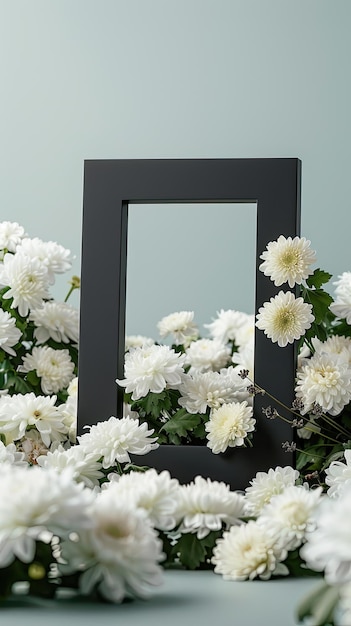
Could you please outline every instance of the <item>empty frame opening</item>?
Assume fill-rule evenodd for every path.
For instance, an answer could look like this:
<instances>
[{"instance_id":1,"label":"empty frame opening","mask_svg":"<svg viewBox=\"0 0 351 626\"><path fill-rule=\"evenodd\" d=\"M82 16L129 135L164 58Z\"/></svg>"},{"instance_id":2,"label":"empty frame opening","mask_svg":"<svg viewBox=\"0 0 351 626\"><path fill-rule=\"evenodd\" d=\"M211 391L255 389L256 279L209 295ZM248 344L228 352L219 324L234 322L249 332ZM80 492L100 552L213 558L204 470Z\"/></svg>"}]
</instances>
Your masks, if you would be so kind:
<instances>
[{"instance_id":1,"label":"empty frame opening","mask_svg":"<svg viewBox=\"0 0 351 626\"><path fill-rule=\"evenodd\" d=\"M158 340L157 323L163 317L176 311L194 311L194 318L202 335L206 334L202 326L211 322L219 310L235 309L250 314L255 313L255 294L257 205L253 203L132 204L128 205L128 251L126 305L126 335L143 335Z\"/></svg>"}]
</instances>

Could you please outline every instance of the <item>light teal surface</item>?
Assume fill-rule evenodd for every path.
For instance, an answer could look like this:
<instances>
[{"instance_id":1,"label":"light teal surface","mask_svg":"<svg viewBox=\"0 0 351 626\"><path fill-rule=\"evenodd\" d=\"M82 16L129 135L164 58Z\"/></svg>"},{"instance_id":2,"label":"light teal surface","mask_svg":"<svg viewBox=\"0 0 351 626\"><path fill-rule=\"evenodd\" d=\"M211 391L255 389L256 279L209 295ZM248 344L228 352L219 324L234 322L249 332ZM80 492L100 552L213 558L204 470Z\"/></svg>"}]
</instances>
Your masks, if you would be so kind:
<instances>
[{"instance_id":1,"label":"light teal surface","mask_svg":"<svg viewBox=\"0 0 351 626\"><path fill-rule=\"evenodd\" d=\"M118 624L126 626L223 626L230 624L234 626L296 626L295 609L305 593L319 582L314 579L283 579L272 581L232 582L224 581L220 576L207 571L189 572L174 571L166 573L164 585L155 591L152 598L146 601L139 600L117 606L106 604L81 603L66 601L54 602L49 605L47 601L37 601L36 606L7 606L0 608L0 621L7 626L18 626L22 624L29 626L60 626L64 624L78 626L114 626Z\"/></svg>"},{"instance_id":2,"label":"light teal surface","mask_svg":"<svg viewBox=\"0 0 351 626\"><path fill-rule=\"evenodd\" d=\"M349 76L351 0L103 0L0 0L0 63L1 85L0 114L0 219L22 222L30 235L59 241L76 255L74 273L80 272L83 159L118 158L143 158L300 157L303 164L302 197L302 234L311 239L318 254L318 264L335 275L351 268L349 246L351 219L349 186L351 159L351 92ZM224 244L221 239L206 247L213 264L207 294L195 289L194 309L206 320L223 304L211 291L211 283L221 284L226 294L231 293L232 308L237 308L232 276L242 272L242 266L216 267L216 249ZM162 225L165 239L190 232L188 246L182 245L174 263L179 277L187 273L202 244L195 221L189 217L186 223L164 218ZM159 311L150 298L144 307L136 261L129 262L137 286L130 304L129 329L153 335ZM159 286L159 299L173 311L172 293L182 285L171 272ZM245 238L236 236L236 220L233 214L229 247L246 251ZM58 281L55 297L62 298L68 289L66 275ZM153 224L145 217L139 224L139 231L147 239ZM157 246L149 249L154 264L165 262ZM252 284L244 283L242 288L251 292ZM150 281L157 279L150 271Z\"/></svg>"}]
</instances>

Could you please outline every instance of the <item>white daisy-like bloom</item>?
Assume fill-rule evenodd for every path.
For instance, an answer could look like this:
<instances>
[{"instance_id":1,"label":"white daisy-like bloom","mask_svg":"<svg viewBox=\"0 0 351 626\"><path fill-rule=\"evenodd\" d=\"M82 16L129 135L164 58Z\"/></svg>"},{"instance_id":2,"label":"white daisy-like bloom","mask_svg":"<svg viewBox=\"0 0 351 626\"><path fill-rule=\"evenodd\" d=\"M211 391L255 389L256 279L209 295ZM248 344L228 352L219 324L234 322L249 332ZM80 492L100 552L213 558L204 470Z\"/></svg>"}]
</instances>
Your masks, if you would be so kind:
<instances>
[{"instance_id":1,"label":"white daisy-like bloom","mask_svg":"<svg viewBox=\"0 0 351 626\"><path fill-rule=\"evenodd\" d=\"M16 356L16 352L13 348L19 341L22 334L21 330L16 326L16 319L7 312L0 308L0 348L12 356Z\"/></svg>"},{"instance_id":2,"label":"white daisy-like bloom","mask_svg":"<svg viewBox=\"0 0 351 626\"><path fill-rule=\"evenodd\" d=\"M345 318L347 323L351 325L351 272L347 271L338 276L338 280L333 283L336 287L335 292L335 300L330 306L330 310L333 312L335 316L341 319Z\"/></svg>"},{"instance_id":3,"label":"white daisy-like bloom","mask_svg":"<svg viewBox=\"0 0 351 626\"><path fill-rule=\"evenodd\" d=\"M301 399L304 406L300 414L306 414L312 409L314 404L318 404L324 411L329 413L334 416L339 414L345 406L350 402L351 396L351 368L343 356L322 353L316 354L303 365L297 373L295 392L297 398Z\"/></svg>"},{"instance_id":4,"label":"white daisy-like bloom","mask_svg":"<svg viewBox=\"0 0 351 626\"><path fill-rule=\"evenodd\" d=\"M44 394L48 395L57 393L61 390L67 388L69 384L75 376L74 371L75 366L67 349L57 350L45 345L45 346L34 347L31 352L23 357L21 366L19 366L18 370L25 373L34 370L41 380L41 388Z\"/></svg>"},{"instance_id":5,"label":"white daisy-like bloom","mask_svg":"<svg viewBox=\"0 0 351 626\"><path fill-rule=\"evenodd\" d=\"M162 570L159 564L163 557L162 544L143 509L136 507L132 493L116 499L113 490L106 489L96 495L91 517L94 526L91 530L81 531L76 541L64 541L61 545L63 558L66 563L60 564L59 569L65 574L78 571L82 572L79 579L79 588L81 593L88 596L96 587L105 599L119 604L126 597L134 596L146 597L151 588L162 583Z\"/></svg>"},{"instance_id":6,"label":"white daisy-like bloom","mask_svg":"<svg viewBox=\"0 0 351 626\"><path fill-rule=\"evenodd\" d=\"M0 223L0 250L6 250L12 253L15 253L17 247L25 236L25 232L23 227L16 222L4 221Z\"/></svg>"},{"instance_id":7,"label":"white daisy-like bloom","mask_svg":"<svg viewBox=\"0 0 351 626\"><path fill-rule=\"evenodd\" d=\"M186 355L185 364L190 366L190 372L195 372L218 371L227 365L231 357L231 355L229 347L214 339L208 339L204 338L192 342L186 350Z\"/></svg>"},{"instance_id":8,"label":"white daisy-like bloom","mask_svg":"<svg viewBox=\"0 0 351 626\"><path fill-rule=\"evenodd\" d=\"M246 507L249 515L255 517L259 516L263 508L271 501L272 497L283 492L287 488L294 485L299 477L299 471L289 466L282 467L278 466L275 468L271 468L266 472L257 472L255 476L250 482L249 486L245 490Z\"/></svg>"},{"instance_id":9,"label":"white daisy-like bloom","mask_svg":"<svg viewBox=\"0 0 351 626\"><path fill-rule=\"evenodd\" d=\"M79 444L86 453L98 453L100 458L102 458L102 467L106 469L115 465L116 461L120 463L128 463L131 461L129 454L142 455L146 454L152 450L158 448L157 437L151 438L154 430L148 430L147 423L139 424L139 420L128 417L118 418L112 416L107 420L85 428L89 428L89 432L78 437Z\"/></svg>"},{"instance_id":10,"label":"white daisy-like bloom","mask_svg":"<svg viewBox=\"0 0 351 626\"><path fill-rule=\"evenodd\" d=\"M217 318L208 324L204 324L204 327L208 329L211 337L219 341L223 344L227 344L230 340L236 342L237 334L240 328L246 324L249 316L246 313L234 310L224 310L222 309L217 312Z\"/></svg>"},{"instance_id":11,"label":"white daisy-like bloom","mask_svg":"<svg viewBox=\"0 0 351 626\"><path fill-rule=\"evenodd\" d=\"M172 335L173 343L176 345L181 345L188 346L190 343L198 338L199 334L198 328L194 323L194 311L181 311L179 312L175 312L162 318L157 324L157 326L159 333L162 338Z\"/></svg>"},{"instance_id":12,"label":"white daisy-like bloom","mask_svg":"<svg viewBox=\"0 0 351 626\"><path fill-rule=\"evenodd\" d=\"M310 249L311 242L304 237L286 238L281 234L276 241L269 242L265 251L261 254L260 258L264 261L258 268L273 281L276 286L280 286L287 282L291 288L300 283L314 272L310 269L316 260L316 252Z\"/></svg>"},{"instance_id":13,"label":"white daisy-like bloom","mask_svg":"<svg viewBox=\"0 0 351 626\"><path fill-rule=\"evenodd\" d=\"M69 270L72 265L72 259L70 250L66 249L61 245L53 241L45 242L38 238L24 238L21 243L17 248L17 253L25 253L29 258L37 260L41 265L47 269L50 282L52 285L55 280L55 274L60 274Z\"/></svg>"},{"instance_id":14,"label":"white daisy-like bloom","mask_svg":"<svg viewBox=\"0 0 351 626\"><path fill-rule=\"evenodd\" d=\"M27 429L35 428L39 433L45 446L49 447L51 443L58 441L63 441L66 437L67 429L63 423L61 411L55 406L56 396L37 396L32 392L25 394L15 394L11 396L7 395L0 398L0 432L4 434L9 442L16 441L22 439L26 434Z\"/></svg>"},{"instance_id":15,"label":"white daisy-like bloom","mask_svg":"<svg viewBox=\"0 0 351 626\"><path fill-rule=\"evenodd\" d=\"M349 485L351 485L351 449L344 450L344 457L345 461L333 461L325 471L326 475L325 483L329 486L327 493L331 498L335 498L339 497L344 489Z\"/></svg>"},{"instance_id":16,"label":"white daisy-like bloom","mask_svg":"<svg viewBox=\"0 0 351 626\"><path fill-rule=\"evenodd\" d=\"M72 476L75 481L84 483L86 487L92 488L99 487L99 481L105 474L101 471L102 465L100 461L101 455L99 453L87 453L78 445L74 445L66 450L61 446L54 450L53 452L49 451L44 455L37 457L37 464L44 468L51 468L57 471L61 472L68 468L72 471Z\"/></svg>"},{"instance_id":17,"label":"white daisy-like bloom","mask_svg":"<svg viewBox=\"0 0 351 626\"><path fill-rule=\"evenodd\" d=\"M322 487L318 487L314 489L309 489L301 485L298 486L294 485L285 488L283 492L272 497L270 501L262 510L259 518L258 523L265 526L276 535L279 535L279 541L289 550L293 550L299 547L305 540L306 534L314 530L315 526L315 512L320 502L322 491Z\"/></svg>"},{"instance_id":18,"label":"white daisy-like bloom","mask_svg":"<svg viewBox=\"0 0 351 626\"><path fill-rule=\"evenodd\" d=\"M179 389L181 396L178 401L178 404L183 407L190 413L194 414L198 413L205 414L208 406L211 409L219 408L222 404L231 402L237 399L237 389L233 386L232 375L220 372L206 372L186 375L182 384Z\"/></svg>"},{"instance_id":19,"label":"white daisy-like bloom","mask_svg":"<svg viewBox=\"0 0 351 626\"><path fill-rule=\"evenodd\" d=\"M208 441L207 446L216 454L225 452L228 447L234 447L243 446L248 433L254 431L256 421L253 417L253 408L245 401L240 403L236 402L235 403L223 404L217 409L212 410L208 421L205 426Z\"/></svg>"},{"instance_id":20,"label":"white daisy-like bloom","mask_svg":"<svg viewBox=\"0 0 351 626\"><path fill-rule=\"evenodd\" d=\"M125 387L127 393L132 393L132 399L137 400L146 396L149 392L156 393L161 393L164 389L169 388L173 389L179 387L184 377L184 364L185 356L175 352L174 350L164 345L152 345L133 349L125 354L125 379L116 381L120 386Z\"/></svg>"},{"instance_id":21,"label":"white daisy-like bloom","mask_svg":"<svg viewBox=\"0 0 351 626\"><path fill-rule=\"evenodd\" d=\"M234 524L242 524L241 518L245 515L245 500L243 495L235 491L231 491L229 486L223 482L213 481L197 475L192 483L179 486L178 499L177 517L180 522L179 532L196 534L199 539L206 537L211 531L220 531L223 527L227 528Z\"/></svg>"},{"instance_id":22,"label":"white daisy-like bloom","mask_svg":"<svg viewBox=\"0 0 351 626\"><path fill-rule=\"evenodd\" d=\"M42 307L38 309L32 309L28 318L35 323L34 336L39 344L45 343L50 338L59 343L69 343L70 341L77 344L79 336L79 314L77 310L67 303L62 303L50 301L43 303Z\"/></svg>"},{"instance_id":23,"label":"white daisy-like bloom","mask_svg":"<svg viewBox=\"0 0 351 626\"><path fill-rule=\"evenodd\" d=\"M127 351L131 349L131 348L144 347L153 345L155 343L154 339L141 335L127 335L125 339L125 351Z\"/></svg>"},{"instance_id":24,"label":"white daisy-like bloom","mask_svg":"<svg viewBox=\"0 0 351 626\"><path fill-rule=\"evenodd\" d=\"M13 443L6 445L0 440L0 466L5 463L16 466L27 466L28 464L26 460L23 452L17 450L16 445Z\"/></svg>"},{"instance_id":25,"label":"white daisy-like bloom","mask_svg":"<svg viewBox=\"0 0 351 626\"><path fill-rule=\"evenodd\" d=\"M316 513L316 522L317 526L307 537L307 541L300 551L301 557L306 560L307 566L316 571L324 571L324 576L328 584L340 584L351 582L351 527L350 523L351 511L351 487L347 486L338 498L324 497Z\"/></svg>"},{"instance_id":26,"label":"white daisy-like bloom","mask_svg":"<svg viewBox=\"0 0 351 626\"><path fill-rule=\"evenodd\" d=\"M26 317L32 308L39 308L42 304L44 299L49 299L49 294L48 290L49 284L49 279L47 269L37 259L31 258L22 253L11 254L10 252L4 255L3 263L0 267L0 285L7 286L11 288L2 295L4 299L14 298L10 308L17 308L20 316Z\"/></svg>"},{"instance_id":27,"label":"white daisy-like bloom","mask_svg":"<svg viewBox=\"0 0 351 626\"><path fill-rule=\"evenodd\" d=\"M17 467L12 465L3 464L0 475L0 492L7 495L0 499L0 566L5 567L11 564L17 556L23 563L29 563L34 559L36 543L49 533L53 533L64 538L74 531L78 532L91 525L89 510L93 497L91 490L83 489L83 485L78 485L72 478L71 473L67 471L61 473L48 469L43 469L38 466Z\"/></svg>"},{"instance_id":28,"label":"white daisy-like bloom","mask_svg":"<svg viewBox=\"0 0 351 626\"><path fill-rule=\"evenodd\" d=\"M292 292L286 292L280 291L277 296L273 297L260 308L257 317L256 326L261 330L271 339L273 343L277 342L280 347L285 347L288 343L292 343L300 338L311 325L315 318L312 313L312 306L304 302L303 297L296 298Z\"/></svg>"},{"instance_id":29,"label":"white daisy-like bloom","mask_svg":"<svg viewBox=\"0 0 351 626\"><path fill-rule=\"evenodd\" d=\"M282 563L287 555L287 551L277 541L277 537L266 528L251 520L247 523L240 526L233 526L219 538L213 551L212 563L215 565L214 572L222 575L225 580L243 581L248 579L252 580L256 578L267 580L273 575L285 575L289 573L287 567Z\"/></svg>"},{"instance_id":30,"label":"white daisy-like bloom","mask_svg":"<svg viewBox=\"0 0 351 626\"><path fill-rule=\"evenodd\" d=\"M154 469L150 469L144 472L134 471L118 476L118 480L114 480L103 484L103 489L110 489L116 497L116 501L125 494L132 494L135 501L135 505L145 510L150 520L153 527L162 530L171 530L176 526L177 520L176 516L178 505L179 484L178 480L171 478L170 473L166 470L159 473Z\"/></svg>"}]
</instances>

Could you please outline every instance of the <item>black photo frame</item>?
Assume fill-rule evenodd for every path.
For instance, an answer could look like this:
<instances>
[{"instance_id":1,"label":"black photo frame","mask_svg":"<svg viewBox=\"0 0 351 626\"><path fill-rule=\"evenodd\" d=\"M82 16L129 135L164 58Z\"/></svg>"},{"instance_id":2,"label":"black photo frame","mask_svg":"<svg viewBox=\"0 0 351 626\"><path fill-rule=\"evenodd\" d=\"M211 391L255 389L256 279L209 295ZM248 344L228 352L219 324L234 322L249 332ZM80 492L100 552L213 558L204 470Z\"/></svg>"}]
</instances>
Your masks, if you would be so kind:
<instances>
[{"instance_id":1,"label":"black photo frame","mask_svg":"<svg viewBox=\"0 0 351 626\"><path fill-rule=\"evenodd\" d=\"M280 236L300 236L301 161L296 158L252 159L178 159L86 160L84 166L82 253L77 432L82 435L84 426L106 420L112 415L122 417L124 391L114 381L124 377L128 204L183 203L257 203L256 281L255 312L280 290L258 270L260 255L270 241ZM258 394L253 402L256 427L252 448L233 448L222 454L214 454L205 446L162 446L142 457L134 458L135 462L161 470L166 469L183 483L189 482L198 474L217 480L223 480L236 489L243 489L258 471L266 471L270 467L294 464L294 454L283 450L282 443L293 438L291 427L281 419L269 420L262 413L263 406L275 403ZM291 406L293 398L296 361L296 345L281 348L267 339L263 332L255 330L255 382L287 406Z\"/></svg>"}]
</instances>

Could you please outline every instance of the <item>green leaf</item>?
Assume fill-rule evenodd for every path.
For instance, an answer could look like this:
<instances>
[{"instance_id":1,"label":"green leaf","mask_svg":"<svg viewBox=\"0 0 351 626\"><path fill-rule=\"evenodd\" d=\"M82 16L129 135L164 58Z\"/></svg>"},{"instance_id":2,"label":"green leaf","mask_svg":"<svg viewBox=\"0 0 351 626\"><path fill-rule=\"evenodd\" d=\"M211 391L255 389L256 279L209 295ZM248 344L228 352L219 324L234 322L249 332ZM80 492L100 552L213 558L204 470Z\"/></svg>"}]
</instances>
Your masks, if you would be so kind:
<instances>
[{"instance_id":1,"label":"green leaf","mask_svg":"<svg viewBox=\"0 0 351 626\"><path fill-rule=\"evenodd\" d=\"M332 274L330 274L327 272L318 268L317 268L312 275L307 278L306 282L309 287L318 289L319 288L324 284L328 282L332 278Z\"/></svg>"},{"instance_id":2,"label":"green leaf","mask_svg":"<svg viewBox=\"0 0 351 626\"><path fill-rule=\"evenodd\" d=\"M312 306L316 324L320 324L324 320L329 309L330 304L333 302L333 298L326 292L322 289L317 289L313 290L307 289L305 291L305 300L308 300Z\"/></svg>"},{"instance_id":3,"label":"green leaf","mask_svg":"<svg viewBox=\"0 0 351 626\"><path fill-rule=\"evenodd\" d=\"M158 394L149 392L146 397L139 401L139 405L143 407L147 415L149 414L158 419L163 411L169 411L171 407L171 401L166 391L164 391Z\"/></svg>"},{"instance_id":4,"label":"green leaf","mask_svg":"<svg viewBox=\"0 0 351 626\"><path fill-rule=\"evenodd\" d=\"M197 426L198 426L201 420L201 416L197 414L188 414L186 409L181 409L165 423L159 431L164 431L170 434L176 434L180 437L185 437Z\"/></svg>"},{"instance_id":5,"label":"green leaf","mask_svg":"<svg viewBox=\"0 0 351 626\"><path fill-rule=\"evenodd\" d=\"M21 378L17 376L14 377L14 382L13 384L16 392L22 394L24 394L29 393L33 391L32 387L24 380Z\"/></svg>"},{"instance_id":6,"label":"green leaf","mask_svg":"<svg viewBox=\"0 0 351 626\"><path fill-rule=\"evenodd\" d=\"M201 541L198 539L196 534L187 533L182 535L177 544L173 547L173 551L178 554L179 560L186 568L193 570L198 568L204 561L206 557L206 548Z\"/></svg>"},{"instance_id":7,"label":"green leaf","mask_svg":"<svg viewBox=\"0 0 351 626\"><path fill-rule=\"evenodd\" d=\"M35 370L30 370L32 371L29 371L26 377L28 382L29 383L34 386L36 386L40 384L40 379L37 374Z\"/></svg>"}]
</instances>

